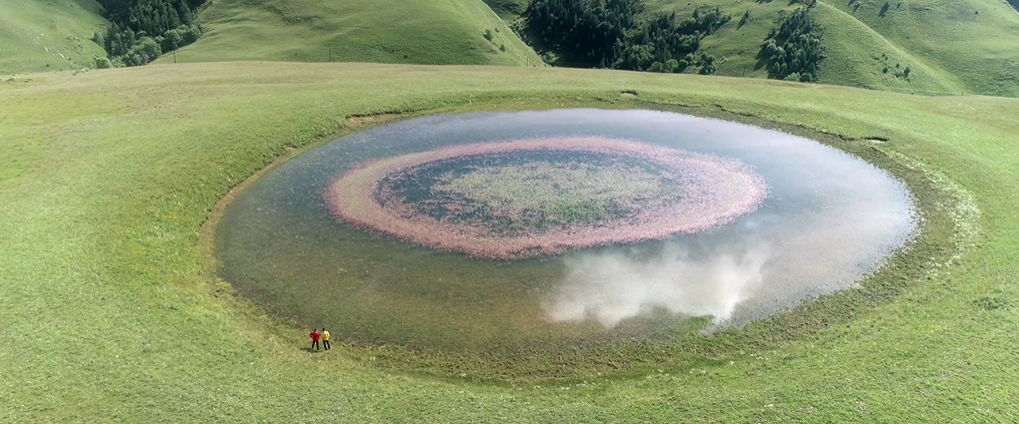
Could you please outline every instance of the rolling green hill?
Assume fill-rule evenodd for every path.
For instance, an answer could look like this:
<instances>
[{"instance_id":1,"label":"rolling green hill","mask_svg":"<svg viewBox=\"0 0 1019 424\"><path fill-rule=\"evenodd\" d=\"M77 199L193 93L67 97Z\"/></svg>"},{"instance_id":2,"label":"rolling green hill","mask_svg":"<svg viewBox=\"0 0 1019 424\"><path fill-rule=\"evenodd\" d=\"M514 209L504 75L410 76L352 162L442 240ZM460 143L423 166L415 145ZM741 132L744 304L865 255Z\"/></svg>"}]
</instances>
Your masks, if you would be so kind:
<instances>
[{"instance_id":1,"label":"rolling green hill","mask_svg":"<svg viewBox=\"0 0 1019 424\"><path fill-rule=\"evenodd\" d=\"M852 1L820 0L812 10L813 17L825 27L824 45L828 51L828 59L822 64L821 83L920 93L952 93L973 92L992 95L1019 96L1019 47L1019 14L1002 0L971 0L950 2L938 0L907 0L887 2L883 0L856 0ZM691 2L684 0L644 0L651 12L674 12L683 17L690 16L696 8L704 6L718 7L734 18L719 30L703 40L701 50L718 58L716 75L767 78L767 72L760 65L757 55L770 30L777 27L781 17L801 6L799 1L746 0L740 1L703 0ZM506 19L517 19L511 12L526 8L529 0L487 0ZM750 20L740 25L741 17L750 12Z\"/></svg>"},{"instance_id":2,"label":"rolling green hill","mask_svg":"<svg viewBox=\"0 0 1019 424\"><path fill-rule=\"evenodd\" d=\"M475 64L541 66L543 62L506 25L497 15L480 0L432 0L411 2L395 0L340 0L325 2L313 0L216 0L199 15L207 34L197 42L178 51L175 58L179 62L196 62L250 60L321 62L330 61L433 64ZM173 61L172 57L163 56L162 62Z\"/></svg>"},{"instance_id":3,"label":"rolling green hill","mask_svg":"<svg viewBox=\"0 0 1019 424\"><path fill-rule=\"evenodd\" d=\"M95 31L108 24L100 15L102 7L93 0L5 0L0 3L0 74L7 74L53 70L80 69L93 66L95 56L106 56L102 49L90 40Z\"/></svg>"},{"instance_id":4,"label":"rolling green hill","mask_svg":"<svg viewBox=\"0 0 1019 424\"><path fill-rule=\"evenodd\" d=\"M319 2L312 0L220 0L211 3L199 16L208 33L197 43L160 59L161 63L248 60L296 61L314 62L333 61L433 64L479 64L541 66L541 61L534 52L510 31L505 22L516 18L529 0L434 0L415 2L388 0ZM822 66L820 83L919 93L977 93L1019 97L1019 30L1019 13L1002 0L970 0L951 3L939 0L908 0L888 2L881 0L856 0L849 2L822 0L813 8L813 15L824 27L828 58ZM93 65L93 57L105 54L89 39L94 31L108 23L99 15L101 7L92 0L11 0L0 4L0 72L7 73L84 68ZM651 11L676 12L684 17L703 5L718 6L735 18L703 41L701 50L718 58L717 75L766 78L757 56L762 41L782 16L800 6L788 1L645 0ZM740 26L740 17L749 10L751 19Z\"/></svg>"},{"instance_id":5,"label":"rolling green hill","mask_svg":"<svg viewBox=\"0 0 1019 424\"><path fill-rule=\"evenodd\" d=\"M824 46L828 49L828 58L823 64L820 82L824 83L911 92L978 93L1019 97L1019 47L1019 13L1000 0L973 0L948 2L937 0L907 0L887 2L883 0L863 0L851 1L819 0L812 14L825 28ZM735 17L728 25L704 40L703 50L725 59L718 64L718 75L766 77L766 71L758 69L756 55L762 42L779 17L799 6L796 2L778 1L746 1L734 2L711 0L690 3L684 0L645 0L653 9L688 14L700 4L716 5ZM748 10L753 19L738 28L738 20ZM908 66L911 71L907 79L902 73Z\"/></svg>"},{"instance_id":6,"label":"rolling green hill","mask_svg":"<svg viewBox=\"0 0 1019 424\"><path fill-rule=\"evenodd\" d=\"M902 60L948 74L961 82L966 91L997 95L1019 96L1019 14L1007 4L999 0L944 1L938 0L906 0L888 3L878 0L861 0L859 8L855 10L844 3L832 1L826 3L871 28L891 44L900 48L906 55ZM946 85L951 84L951 78L942 78Z\"/></svg>"}]
</instances>

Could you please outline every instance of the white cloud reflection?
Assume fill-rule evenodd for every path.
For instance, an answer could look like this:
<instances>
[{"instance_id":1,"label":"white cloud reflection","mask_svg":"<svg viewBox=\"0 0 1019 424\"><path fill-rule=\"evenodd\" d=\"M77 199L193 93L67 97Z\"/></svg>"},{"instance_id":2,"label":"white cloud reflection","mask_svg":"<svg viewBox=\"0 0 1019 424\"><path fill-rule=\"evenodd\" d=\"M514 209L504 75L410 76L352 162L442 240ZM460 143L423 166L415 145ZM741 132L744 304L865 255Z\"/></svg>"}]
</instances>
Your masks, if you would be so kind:
<instances>
[{"instance_id":1,"label":"white cloud reflection","mask_svg":"<svg viewBox=\"0 0 1019 424\"><path fill-rule=\"evenodd\" d=\"M701 254L691 254L691 249L677 242L669 242L658 252L645 257L629 249L621 249L608 252L579 254L565 259L568 270L566 278L554 298L543 306L552 321L576 321L593 318L606 327L613 327L623 320L649 311L655 308L663 308L674 314L690 316L712 316L717 324L727 320L740 302L746 299L763 281L763 268L771 256L768 249L763 243L734 249L730 246L712 248Z\"/></svg>"}]
</instances>

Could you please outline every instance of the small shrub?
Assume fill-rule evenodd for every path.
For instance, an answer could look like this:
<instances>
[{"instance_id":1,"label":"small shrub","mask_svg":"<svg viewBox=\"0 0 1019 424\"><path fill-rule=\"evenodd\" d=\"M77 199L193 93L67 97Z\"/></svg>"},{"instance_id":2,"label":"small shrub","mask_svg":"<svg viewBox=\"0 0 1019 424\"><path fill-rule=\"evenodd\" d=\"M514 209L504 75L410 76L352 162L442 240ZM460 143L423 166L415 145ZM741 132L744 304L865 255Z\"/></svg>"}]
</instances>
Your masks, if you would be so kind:
<instances>
[{"instance_id":1,"label":"small shrub","mask_svg":"<svg viewBox=\"0 0 1019 424\"><path fill-rule=\"evenodd\" d=\"M160 42L161 50L165 52L172 51L178 49L182 45L184 41L184 37L178 29L174 29L166 32L161 41Z\"/></svg>"},{"instance_id":2,"label":"small shrub","mask_svg":"<svg viewBox=\"0 0 1019 424\"><path fill-rule=\"evenodd\" d=\"M750 22L752 19L752 17L749 9L745 11L745 12L741 18L737 25L737 29L738 29Z\"/></svg>"},{"instance_id":3,"label":"small shrub","mask_svg":"<svg viewBox=\"0 0 1019 424\"><path fill-rule=\"evenodd\" d=\"M665 72L672 73L676 72L679 68L680 66L679 62L675 59L669 59L665 64Z\"/></svg>"},{"instance_id":4,"label":"small shrub","mask_svg":"<svg viewBox=\"0 0 1019 424\"><path fill-rule=\"evenodd\" d=\"M501 44L499 48L501 52L506 52L506 48L505 44Z\"/></svg>"},{"instance_id":5,"label":"small shrub","mask_svg":"<svg viewBox=\"0 0 1019 424\"><path fill-rule=\"evenodd\" d=\"M195 24L188 26L182 26L177 28L178 33L181 34L182 38L183 38L181 46L186 45L193 43L199 39L203 32L199 24L195 23Z\"/></svg>"},{"instance_id":6,"label":"small shrub","mask_svg":"<svg viewBox=\"0 0 1019 424\"><path fill-rule=\"evenodd\" d=\"M108 58L104 57L95 57L94 62L95 68L100 69L106 69L114 67L112 63Z\"/></svg>"},{"instance_id":7,"label":"small shrub","mask_svg":"<svg viewBox=\"0 0 1019 424\"><path fill-rule=\"evenodd\" d=\"M716 62L715 57L706 53L702 53L700 58L701 68L699 71L700 74L705 75L710 75L715 73L717 69L716 66Z\"/></svg>"},{"instance_id":8,"label":"small shrub","mask_svg":"<svg viewBox=\"0 0 1019 424\"><path fill-rule=\"evenodd\" d=\"M484 37L489 41L492 41L494 37L494 35L492 31L488 29L486 29L484 33Z\"/></svg>"},{"instance_id":9,"label":"small shrub","mask_svg":"<svg viewBox=\"0 0 1019 424\"><path fill-rule=\"evenodd\" d=\"M986 310L990 311L995 310L1006 308L1009 304L1004 300L1000 298L988 296L979 299L973 302L976 307Z\"/></svg>"}]
</instances>

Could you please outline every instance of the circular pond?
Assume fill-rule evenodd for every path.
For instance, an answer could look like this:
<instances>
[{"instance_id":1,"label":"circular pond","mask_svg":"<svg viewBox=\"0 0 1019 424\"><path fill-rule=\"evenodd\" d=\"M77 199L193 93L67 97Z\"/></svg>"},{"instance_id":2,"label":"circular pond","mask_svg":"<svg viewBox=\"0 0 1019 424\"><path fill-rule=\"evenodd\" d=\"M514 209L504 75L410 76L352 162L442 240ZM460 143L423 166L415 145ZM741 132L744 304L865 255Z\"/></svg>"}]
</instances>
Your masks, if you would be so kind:
<instances>
[{"instance_id":1,"label":"circular pond","mask_svg":"<svg viewBox=\"0 0 1019 424\"><path fill-rule=\"evenodd\" d=\"M420 352L464 352L494 358L543 352L568 346L599 346L622 340L666 338L685 330L690 317L709 317L717 324L744 324L822 294L848 288L907 241L916 228L913 204L903 184L862 160L807 139L735 123L662 112L576 109L535 112L483 113L415 119L348 136L289 161L261 178L229 205L215 233L221 276L244 294L307 326L326 327L341 340L400 346Z\"/></svg>"},{"instance_id":2,"label":"circular pond","mask_svg":"<svg viewBox=\"0 0 1019 424\"><path fill-rule=\"evenodd\" d=\"M331 184L324 198L337 218L344 222L440 250L460 252L476 258L511 260L558 254L571 249L663 239L679 233L697 233L725 224L759 206L766 194L766 183L741 162L640 143L598 137L559 137L496 143L469 144L372 161L355 167Z\"/></svg>"}]
</instances>

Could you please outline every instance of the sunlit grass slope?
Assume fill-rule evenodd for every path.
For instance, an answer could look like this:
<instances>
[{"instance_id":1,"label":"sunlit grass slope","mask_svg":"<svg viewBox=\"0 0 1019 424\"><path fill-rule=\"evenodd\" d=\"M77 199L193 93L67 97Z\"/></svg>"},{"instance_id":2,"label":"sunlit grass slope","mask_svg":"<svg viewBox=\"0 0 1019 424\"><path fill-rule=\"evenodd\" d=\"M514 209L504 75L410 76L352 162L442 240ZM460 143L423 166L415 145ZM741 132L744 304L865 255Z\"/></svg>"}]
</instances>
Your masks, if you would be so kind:
<instances>
[{"instance_id":1,"label":"sunlit grass slope","mask_svg":"<svg viewBox=\"0 0 1019 424\"><path fill-rule=\"evenodd\" d=\"M968 0L964 1L914 0L892 1L883 13L885 0L860 0L856 8L845 1L821 0L814 9L813 15L825 28L825 44L829 56L822 69L820 80L824 83L918 93L929 92L955 93L970 92L1019 97L1019 47L1019 13L1000 0ZM675 11L682 16L688 16L698 6L716 6L733 16L733 20L716 33L704 40L702 50L719 58L717 75L767 77L759 63L757 54L770 29L777 27L781 11L789 12L801 6L793 1L730 1L706 0L692 3L685 0L645 0L652 10ZM740 27L739 22L745 11L751 11L751 20ZM902 72L907 66L911 72L907 79Z\"/></svg>"},{"instance_id":2,"label":"sunlit grass slope","mask_svg":"<svg viewBox=\"0 0 1019 424\"><path fill-rule=\"evenodd\" d=\"M424 0L416 1L380 0L216 0L201 13L200 20L208 31L198 42L179 51L176 56L179 62L196 62L246 60L321 62L329 61L434 64L475 64L540 66L543 62L531 51L482 0ZM485 37L486 30L491 32L491 41ZM171 57L164 56L162 62L172 61Z\"/></svg>"},{"instance_id":3,"label":"sunlit grass slope","mask_svg":"<svg viewBox=\"0 0 1019 424\"><path fill-rule=\"evenodd\" d=\"M461 422L465 423L582 422L1016 422L1019 379L1019 287L1014 283L1019 271L1019 190L1019 152L1015 148L1019 100L979 97L920 97L847 88L727 78L521 67L434 67L401 65L238 63L190 64L28 76L0 87L0 422ZM908 282L906 292L880 305L864 307L809 336L785 341L760 341L767 350L736 343L720 356L630 378L600 379L550 385L493 385L384 372L355 348L338 344L329 353L307 353L305 331L270 319L202 271L209 259L199 233L218 201L236 185L294 147L305 146L348 125L347 117L391 112L563 107L579 103L618 107L681 104L704 113L727 111L841 135L846 141L881 136L889 141L869 148L892 155L905 155L973 197L980 214L970 225L969 253L949 267ZM636 100L619 96L622 89L638 93ZM757 324L741 330L752 340Z\"/></svg>"},{"instance_id":4,"label":"sunlit grass slope","mask_svg":"<svg viewBox=\"0 0 1019 424\"><path fill-rule=\"evenodd\" d=\"M862 22L893 44L910 53L912 61L928 67L942 69L962 82L969 91L996 95L1019 96L1019 13L1005 2L998 0L945 1L941 0L905 0L888 2L887 10L883 0L861 0L855 10L844 2L825 1L830 5Z\"/></svg>"},{"instance_id":5,"label":"sunlit grass slope","mask_svg":"<svg viewBox=\"0 0 1019 424\"><path fill-rule=\"evenodd\" d=\"M90 40L94 33L108 24L101 14L102 7L93 0L2 0L0 4L0 75L27 72L92 68L95 56L105 56L105 51Z\"/></svg>"}]
</instances>

